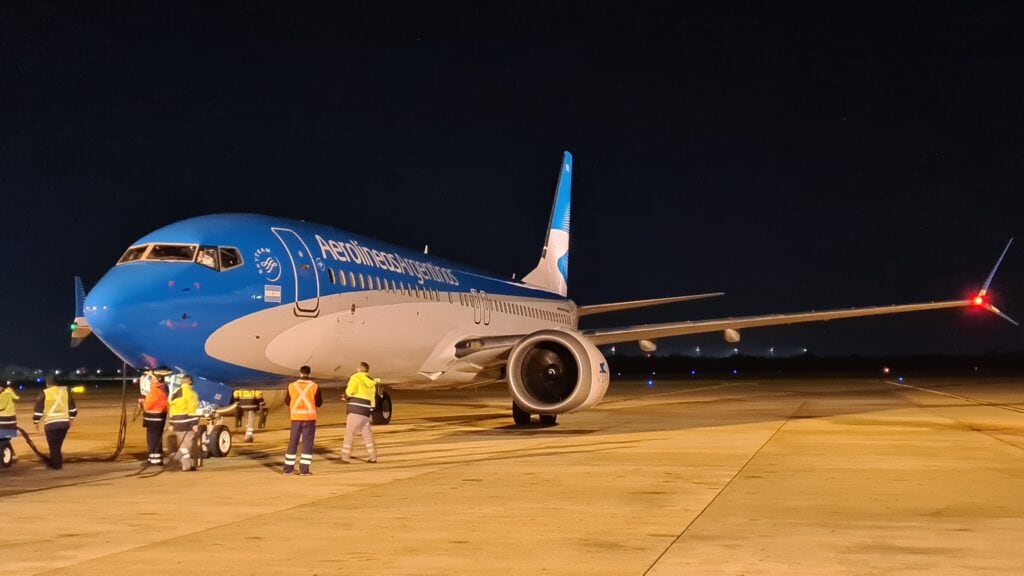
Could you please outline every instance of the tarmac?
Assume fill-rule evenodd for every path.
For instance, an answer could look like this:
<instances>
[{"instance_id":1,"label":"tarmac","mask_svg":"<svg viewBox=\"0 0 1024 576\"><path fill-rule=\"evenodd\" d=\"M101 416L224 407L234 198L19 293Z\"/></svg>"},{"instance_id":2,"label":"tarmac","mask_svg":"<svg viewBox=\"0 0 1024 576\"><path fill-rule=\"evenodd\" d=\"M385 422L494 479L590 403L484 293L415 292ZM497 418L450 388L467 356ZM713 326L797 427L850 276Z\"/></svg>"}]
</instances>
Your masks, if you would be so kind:
<instances>
[{"instance_id":1,"label":"tarmac","mask_svg":"<svg viewBox=\"0 0 1024 576\"><path fill-rule=\"evenodd\" d=\"M396 412L392 425L375 427L381 462L339 463L345 405L329 391L317 431L313 477L282 476L281 465L288 432L286 410L277 409L252 444L236 443L228 457L207 460L198 472L146 466L144 435L140 420L128 423L125 448L113 462L120 411L119 394L90 390L77 398L81 413L67 438L63 471L47 470L20 438L13 443L20 460L0 473L0 512L3 522L0 574L289 574L480 575L551 574L666 575L695 574L1015 574L1024 570L1024 439L1024 378L820 379L742 379L615 382L607 399L592 410L561 416L556 427L512 427L507 391L501 387L445 392L392 392ZM31 394L22 393L18 423L31 432ZM42 433L32 435L45 451ZM366 459L361 442L355 456Z\"/></svg>"}]
</instances>

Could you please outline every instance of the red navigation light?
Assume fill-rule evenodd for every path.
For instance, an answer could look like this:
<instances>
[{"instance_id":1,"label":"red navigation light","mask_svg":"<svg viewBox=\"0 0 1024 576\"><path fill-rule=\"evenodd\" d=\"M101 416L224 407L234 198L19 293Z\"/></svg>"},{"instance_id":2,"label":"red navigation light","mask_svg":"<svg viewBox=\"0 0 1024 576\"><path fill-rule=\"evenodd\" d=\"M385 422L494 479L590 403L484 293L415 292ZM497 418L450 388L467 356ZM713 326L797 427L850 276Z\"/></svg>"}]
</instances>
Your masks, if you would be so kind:
<instances>
[{"instance_id":1,"label":"red navigation light","mask_svg":"<svg viewBox=\"0 0 1024 576\"><path fill-rule=\"evenodd\" d=\"M972 304L979 307L984 306L986 302L984 297L979 294L972 299Z\"/></svg>"}]
</instances>

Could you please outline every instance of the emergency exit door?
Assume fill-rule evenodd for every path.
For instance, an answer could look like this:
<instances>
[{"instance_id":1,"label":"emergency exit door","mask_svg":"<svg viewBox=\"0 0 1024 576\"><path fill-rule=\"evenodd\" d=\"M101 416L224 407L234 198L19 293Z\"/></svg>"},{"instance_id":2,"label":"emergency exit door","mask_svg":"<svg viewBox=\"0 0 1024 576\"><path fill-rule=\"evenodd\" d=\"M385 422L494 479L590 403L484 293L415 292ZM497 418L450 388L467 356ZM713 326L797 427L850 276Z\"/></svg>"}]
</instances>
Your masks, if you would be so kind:
<instances>
[{"instance_id":1,"label":"emergency exit door","mask_svg":"<svg viewBox=\"0 0 1024 576\"><path fill-rule=\"evenodd\" d=\"M278 237L288 253L292 266L294 282L295 308L296 315L305 316L318 316L319 298L319 280L316 265L306 243L292 229L280 228L272 228L272 232Z\"/></svg>"}]
</instances>

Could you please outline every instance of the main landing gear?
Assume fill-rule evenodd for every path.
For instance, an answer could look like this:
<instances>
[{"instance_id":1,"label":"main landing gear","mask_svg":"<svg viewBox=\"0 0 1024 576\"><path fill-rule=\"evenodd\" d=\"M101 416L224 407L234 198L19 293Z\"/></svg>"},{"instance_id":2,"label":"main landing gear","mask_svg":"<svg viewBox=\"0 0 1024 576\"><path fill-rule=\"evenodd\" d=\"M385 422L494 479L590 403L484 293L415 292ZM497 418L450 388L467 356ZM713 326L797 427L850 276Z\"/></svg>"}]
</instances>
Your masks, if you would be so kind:
<instances>
[{"instance_id":1,"label":"main landing gear","mask_svg":"<svg viewBox=\"0 0 1024 576\"><path fill-rule=\"evenodd\" d=\"M392 416L392 401L390 395L381 385L376 386L377 392L376 405L371 414L371 422L375 425L385 425L390 423Z\"/></svg>"},{"instance_id":2,"label":"main landing gear","mask_svg":"<svg viewBox=\"0 0 1024 576\"><path fill-rule=\"evenodd\" d=\"M531 422L532 415L513 401L512 404L512 408L513 420L517 426L525 426L530 424ZM540 424L543 426L553 426L557 424L557 415L553 414L540 414L539 417Z\"/></svg>"}]
</instances>

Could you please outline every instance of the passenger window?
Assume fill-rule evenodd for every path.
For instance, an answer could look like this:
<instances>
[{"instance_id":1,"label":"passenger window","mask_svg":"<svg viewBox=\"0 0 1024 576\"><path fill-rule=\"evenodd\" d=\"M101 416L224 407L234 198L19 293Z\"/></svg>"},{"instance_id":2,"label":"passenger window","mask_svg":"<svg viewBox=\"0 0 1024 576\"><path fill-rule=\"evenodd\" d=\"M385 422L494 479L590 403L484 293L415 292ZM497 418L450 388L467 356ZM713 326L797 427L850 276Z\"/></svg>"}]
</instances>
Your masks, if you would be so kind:
<instances>
[{"instance_id":1,"label":"passenger window","mask_svg":"<svg viewBox=\"0 0 1024 576\"><path fill-rule=\"evenodd\" d=\"M335 277L333 269L328 268L328 275L329 281L332 285L335 284Z\"/></svg>"},{"instance_id":2,"label":"passenger window","mask_svg":"<svg viewBox=\"0 0 1024 576\"><path fill-rule=\"evenodd\" d=\"M142 246L130 247L116 263L121 264L138 260L142 258L149 246L150 245L144 245Z\"/></svg>"},{"instance_id":3,"label":"passenger window","mask_svg":"<svg viewBox=\"0 0 1024 576\"><path fill-rule=\"evenodd\" d=\"M223 271L243 265L242 264L242 260L239 252L236 248L228 247L222 247L219 249L220 261L220 269Z\"/></svg>"},{"instance_id":4,"label":"passenger window","mask_svg":"<svg viewBox=\"0 0 1024 576\"><path fill-rule=\"evenodd\" d=\"M365 279L363 274L361 272L359 276L359 281L360 289L366 289Z\"/></svg>"},{"instance_id":5,"label":"passenger window","mask_svg":"<svg viewBox=\"0 0 1024 576\"><path fill-rule=\"evenodd\" d=\"M356 287L356 283L355 276L354 272L349 272L350 285L354 288Z\"/></svg>"},{"instance_id":6,"label":"passenger window","mask_svg":"<svg viewBox=\"0 0 1024 576\"><path fill-rule=\"evenodd\" d=\"M382 289L381 285L381 281L379 277L375 277L375 281L376 289L379 291L383 290Z\"/></svg>"},{"instance_id":7,"label":"passenger window","mask_svg":"<svg viewBox=\"0 0 1024 576\"><path fill-rule=\"evenodd\" d=\"M344 271L339 269L337 277L338 276L339 283L342 287L346 285L346 276Z\"/></svg>"}]
</instances>

